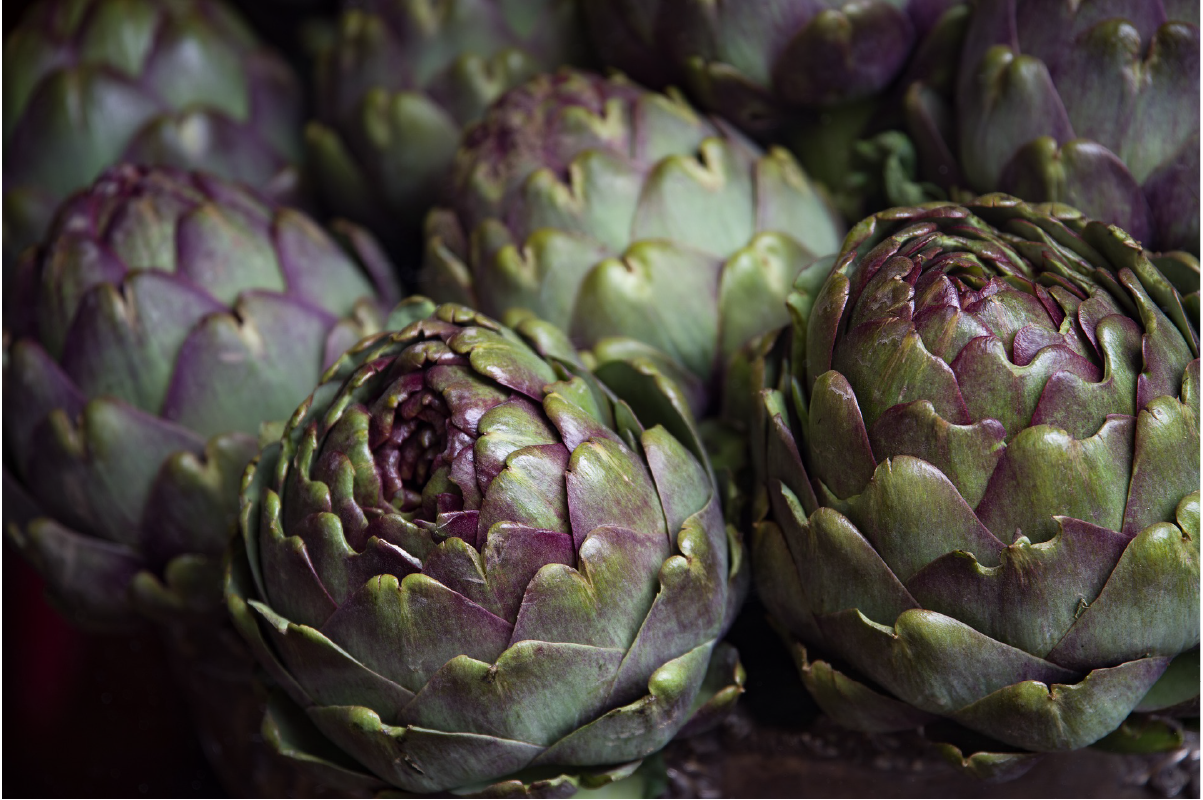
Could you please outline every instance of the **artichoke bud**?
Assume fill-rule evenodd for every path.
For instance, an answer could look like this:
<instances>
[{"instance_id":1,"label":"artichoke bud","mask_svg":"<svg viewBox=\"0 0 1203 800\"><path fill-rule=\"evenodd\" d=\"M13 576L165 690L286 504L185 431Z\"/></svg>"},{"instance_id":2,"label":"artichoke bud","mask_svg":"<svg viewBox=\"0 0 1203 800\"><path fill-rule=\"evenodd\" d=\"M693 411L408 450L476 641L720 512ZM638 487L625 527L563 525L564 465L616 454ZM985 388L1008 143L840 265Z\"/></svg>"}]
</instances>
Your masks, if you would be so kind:
<instances>
[{"instance_id":1,"label":"artichoke bud","mask_svg":"<svg viewBox=\"0 0 1203 800\"><path fill-rule=\"evenodd\" d=\"M136 608L162 618L214 608L221 598L213 569L195 570L189 564L219 561L236 518L237 480L254 451L260 425L287 416L333 358L360 338L380 328L384 302L397 299L395 278L363 232L343 230L364 260L360 264L305 215L276 205L252 190L199 173L124 165L113 168L62 206L47 240L19 263L11 328L15 338L5 364L5 460L12 477L40 508L27 533L13 534L19 548L41 568L55 602L78 620L100 626L129 624Z\"/></svg>"},{"instance_id":2,"label":"artichoke bud","mask_svg":"<svg viewBox=\"0 0 1203 800\"><path fill-rule=\"evenodd\" d=\"M237 625L258 657L311 726L358 763L355 780L417 793L485 787L555 773L574 785L609 782L608 764L638 765L689 723L690 731L721 714L742 690L742 668L722 639L747 588L739 541L727 529L713 478L680 392L653 369L624 377L632 406L587 372L562 332L527 313L512 313L510 329L466 307L413 299L389 320L404 327L366 339L345 355L243 478L241 538L228 567L227 594ZM289 740L280 711L268 711L281 753L335 771L303 739Z\"/></svg>"},{"instance_id":3,"label":"artichoke bud","mask_svg":"<svg viewBox=\"0 0 1203 800\"><path fill-rule=\"evenodd\" d=\"M11 97L4 110L4 257L7 264L23 249L42 240L57 206L71 194L93 182L105 168L122 161L208 171L222 177L243 180L283 201L299 201L296 160L300 153L301 93L294 74L278 55L257 41L244 22L222 0L191 0L173 3L42 0L32 5L5 41L6 90Z\"/></svg>"},{"instance_id":4,"label":"artichoke bud","mask_svg":"<svg viewBox=\"0 0 1203 800\"><path fill-rule=\"evenodd\" d=\"M456 159L448 207L431 214L424 280L428 291L439 300L463 299L487 313L502 316L511 308L527 308L567 331L573 342L600 360L634 350L612 342L625 338L668 371L682 374L696 412L716 404L727 362L747 340L787 322L784 300L797 273L816 258L837 249L843 228L828 203L789 154L779 148L766 153L722 122L700 115L676 95L650 92L620 77L606 78L564 69L556 75L542 75L505 94L466 135Z\"/></svg>"},{"instance_id":5,"label":"artichoke bud","mask_svg":"<svg viewBox=\"0 0 1203 800\"><path fill-rule=\"evenodd\" d=\"M1170 258L1171 281L1130 236L1061 204L1029 205L1003 195L989 195L963 206L941 203L884 211L855 226L816 297L791 357L805 366L798 384L762 393L763 438L755 446L774 524L760 526L753 555L766 603L794 640L814 650L802 658L804 680L824 708L850 725L868 730L903 729L941 716L998 741L999 749L1064 750L1086 746L1112 733L1132 712L1177 708L1197 697L1198 598L1199 384L1198 330L1173 282L1198 285L1188 262ZM1032 681L1064 686L1033 692ZM794 559L773 559L785 547Z\"/></svg>"},{"instance_id":6,"label":"artichoke bud","mask_svg":"<svg viewBox=\"0 0 1203 800\"><path fill-rule=\"evenodd\" d=\"M1092 3L1033 7L1011 0L984 0L972 8L960 57L952 126L932 126L918 117L912 130L922 152L936 164L958 150L966 188L975 192L1004 191L1032 201L1062 201L1076 206L1093 219L1118 225L1151 250L1199 250L1197 182L1199 38L1197 9L1185 4L1138 0L1117 3L1102 14Z\"/></svg>"}]
</instances>

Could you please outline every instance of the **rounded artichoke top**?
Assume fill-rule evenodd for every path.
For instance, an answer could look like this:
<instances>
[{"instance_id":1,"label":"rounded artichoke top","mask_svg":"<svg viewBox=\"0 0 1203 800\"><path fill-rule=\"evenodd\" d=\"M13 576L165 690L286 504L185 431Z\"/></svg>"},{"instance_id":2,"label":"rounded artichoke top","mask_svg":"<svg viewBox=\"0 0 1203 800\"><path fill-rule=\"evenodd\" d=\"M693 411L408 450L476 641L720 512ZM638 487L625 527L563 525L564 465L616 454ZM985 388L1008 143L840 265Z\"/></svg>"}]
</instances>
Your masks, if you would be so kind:
<instances>
[{"instance_id":1,"label":"rounded artichoke top","mask_svg":"<svg viewBox=\"0 0 1203 800\"><path fill-rule=\"evenodd\" d=\"M206 436L234 429L254 434L261 420L284 417L323 367L357 339L356 325L340 324L340 319L370 316L373 304L397 298L394 284L382 267L371 276L305 214L278 206L253 190L200 173L122 165L106 171L91 188L75 195L62 206L43 247L28 251L17 268L12 333L38 342L85 397L111 396L178 422ZM310 370L298 370L298 357Z\"/></svg>"},{"instance_id":2,"label":"rounded artichoke top","mask_svg":"<svg viewBox=\"0 0 1203 800\"><path fill-rule=\"evenodd\" d=\"M47 578L53 599L76 618L103 626L130 623L136 606L153 614L212 609L220 597L216 568L235 516L237 480L254 451L260 425L285 419L338 354L381 325L381 302L396 298L395 284L384 260L352 230L347 237L364 263L358 264L302 213L276 205L253 191L201 173L121 165L64 204L44 245L26 250L18 263L7 321L15 339L6 353L4 391L6 484L32 497L37 510L8 533Z\"/></svg>"},{"instance_id":3,"label":"rounded artichoke top","mask_svg":"<svg viewBox=\"0 0 1203 800\"><path fill-rule=\"evenodd\" d=\"M925 459L944 472L993 533L1005 542L1018 529L1035 542L1055 532L1054 517L1084 502L1049 485L1039 496L1014 497L1017 486L1036 474L1047 474L1072 441L1089 442L1099 458L1111 446L1116 460L1106 466L1109 500L1079 510L1089 522L1133 533L1154 522L1173 520L1178 502L1198 480L1197 471L1164 467L1167 474L1152 482L1148 471L1130 484L1127 475L1132 425L1148 416L1187 427L1164 436L1189 438L1191 404L1198 404L1198 321L1188 317L1177 291L1125 232L1084 218L1065 206L1032 206L995 194L966 206L943 205L883 212L853 228L831 275L818 294L805 334L805 380L821 407L810 411L809 438L818 477L833 498L859 494L881 460L905 454ZM857 429L867 434L858 457L835 458ZM1166 440L1137 436L1136 450L1150 458ZM846 389L856 406L822 407ZM962 437L959 448L941 439Z\"/></svg>"},{"instance_id":4,"label":"rounded artichoke top","mask_svg":"<svg viewBox=\"0 0 1203 800\"><path fill-rule=\"evenodd\" d=\"M580 367L562 333L531 318L512 331L465 307L413 301L398 308L387 333L364 341L342 358L244 478L242 525L250 571L232 566L228 594L236 620L261 659L322 731L380 779L411 792L431 792L494 780L530 766L582 768L643 758L662 745L689 717L711 654L740 600L737 544L729 543L710 473L685 417L676 416L684 442L662 425L642 428L631 410Z\"/></svg>"},{"instance_id":5,"label":"rounded artichoke top","mask_svg":"<svg viewBox=\"0 0 1203 800\"><path fill-rule=\"evenodd\" d=\"M236 14L219 0L43 0L32 7L6 39L4 49L4 142L6 242L12 235L22 239L15 246L30 244L39 239L58 201L96 178L103 168L122 160L204 169L229 178L242 179L283 197L296 189L292 165L300 151L300 87L288 66L273 52L260 44Z\"/></svg>"},{"instance_id":6,"label":"rounded artichoke top","mask_svg":"<svg viewBox=\"0 0 1203 800\"><path fill-rule=\"evenodd\" d=\"M940 204L887 210L855 226L814 303L804 330L791 331L792 361L760 395L764 437L758 458L772 518L759 527L754 561L761 595L782 627L813 651L799 650L803 679L824 709L849 725L869 730L912 729L941 716L1025 752L1085 748L1116 730L1133 711L1171 711L1198 699L1200 371L1197 318L1188 317L1174 288L1124 231L1088 220L1069 206L1032 206L995 194L964 205ZM991 774L1007 761L996 754L967 758L966 765ZM790 304L804 309L807 298L795 295Z\"/></svg>"},{"instance_id":7,"label":"rounded artichoke top","mask_svg":"<svg viewBox=\"0 0 1203 800\"><path fill-rule=\"evenodd\" d=\"M477 124L467 129L454 165L452 201L470 228L488 218L509 219L511 226L528 235L534 231L523 224L521 195L528 181L552 177L568 185L574 178L572 166L594 156L621 162L616 168L648 178L656 164L671 156L687 157L697 152L704 139L723 139L742 150L740 154L746 160L756 159L756 148L720 122L700 115L676 97L650 92L619 77L607 78L588 72L564 70L557 73L542 75L506 93ZM631 218L624 241L637 221Z\"/></svg>"},{"instance_id":8,"label":"rounded artichoke top","mask_svg":"<svg viewBox=\"0 0 1203 800\"><path fill-rule=\"evenodd\" d=\"M619 77L607 78L584 72L564 70L554 75L541 75L504 95L467 134L456 161L448 209L437 209L427 217L426 286L435 299L460 301L501 317L514 308L528 309L567 331L578 346L594 348L601 362L610 359L597 348L640 350L696 384L706 384L721 374L725 360L749 337L787 321L783 300L795 275L817 258L837 249L842 226L826 199L787 152L775 148L765 153L721 121L698 114L676 95L647 91Z\"/></svg>"},{"instance_id":9,"label":"rounded artichoke top","mask_svg":"<svg viewBox=\"0 0 1203 800\"><path fill-rule=\"evenodd\" d=\"M1079 207L1093 218L1115 223L1152 250L1199 249L1199 7L1197 3L1130 0L1124 2L1044 3L1037 0L988 0L977 5L969 24L958 77L956 121L959 127L960 151L966 181L975 191L1005 191L1034 200L1056 200Z\"/></svg>"}]
</instances>

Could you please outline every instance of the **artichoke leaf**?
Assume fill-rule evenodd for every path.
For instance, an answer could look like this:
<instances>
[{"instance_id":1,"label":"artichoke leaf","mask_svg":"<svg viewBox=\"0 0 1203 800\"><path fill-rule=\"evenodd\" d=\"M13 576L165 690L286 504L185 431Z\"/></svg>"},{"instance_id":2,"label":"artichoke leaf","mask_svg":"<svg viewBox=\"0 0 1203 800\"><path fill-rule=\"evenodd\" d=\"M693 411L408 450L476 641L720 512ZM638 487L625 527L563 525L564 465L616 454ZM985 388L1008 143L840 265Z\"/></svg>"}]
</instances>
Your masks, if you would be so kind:
<instances>
[{"instance_id":1,"label":"artichoke leaf","mask_svg":"<svg viewBox=\"0 0 1203 800\"><path fill-rule=\"evenodd\" d=\"M1172 396L1162 396L1155 399L1139 412L1136 422L1136 446L1122 530L1131 537L1154 523L1175 521L1177 509L1182 499L1199 490L1200 453L1197 444L1200 440L1199 419L1196 411Z\"/></svg>"},{"instance_id":2,"label":"artichoke leaf","mask_svg":"<svg viewBox=\"0 0 1203 800\"><path fill-rule=\"evenodd\" d=\"M1044 425L1024 429L1009 444L976 511L982 523L1002 541L1021 533L1033 542L1046 541L1056 533L1055 515L1067 516L1113 530L1121 530L1133 457L1133 437L1137 421L1131 417L1111 415L1094 436L1080 440L1059 429Z\"/></svg>"},{"instance_id":3,"label":"artichoke leaf","mask_svg":"<svg viewBox=\"0 0 1203 800\"><path fill-rule=\"evenodd\" d=\"M1135 415L1137 409L1136 396L1141 362L1142 338L1137 325L1130 319L1114 314L1102 318L1092 330L1092 335L1103 356L1104 366L1101 379L1091 379L1086 371L1058 371L1049 376L1028 422L1029 426L1047 425L1065 430L1078 439L1085 439L1098 432L1106 422L1108 415L1117 414ZM1084 324L1089 324L1090 300L1082 304Z\"/></svg>"},{"instance_id":4,"label":"artichoke leaf","mask_svg":"<svg viewBox=\"0 0 1203 800\"><path fill-rule=\"evenodd\" d=\"M619 762L639 757L640 753L658 750L666 744L692 709L695 700L706 678L715 642L711 640L703 643L679 656L663 663L647 678L645 694L632 702L614 709L573 731L552 745L537 757L535 764L560 765L582 765Z\"/></svg>"},{"instance_id":5,"label":"artichoke leaf","mask_svg":"<svg viewBox=\"0 0 1203 800\"><path fill-rule=\"evenodd\" d=\"M374 576L341 605L321 626L322 634L347 651L355 654L364 665L411 691L419 691L444 664L459 655L491 663L505 652L514 627L507 621L426 575L413 573L400 580L389 573ZM295 670L304 668L303 661L291 666Z\"/></svg>"},{"instance_id":6,"label":"artichoke leaf","mask_svg":"<svg viewBox=\"0 0 1203 800\"><path fill-rule=\"evenodd\" d=\"M87 402L78 418L69 417L64 409L54 409L35 427L30 442L39 444L24 466L24 479L45 511L78 531L91 533L110 541L133 545L142 538L141 525L144 510L163 461L179 452L204 453L204 440L192 431L116 400L98 397ZM215 542L219 542L223 532L217 532ZM53 494L41 487L54 487Z\"/></svg>"},{"instance_id":7,"label":"artichoke leaf","mask_svg":"<svg viewBox=\"0 0 1203 800\"><path fill-rule=\"evenodd\" d=\"M1083 670L1097 664L1115 664L1148 656L1173 656L1199 644L1199 538L1170 523L1157 523L1142 531L1133 538L1097 598L1081 611L1074 625L1047 656L1049 660L1073 669Z\"/></svg>"},{"instance_id":8,"label":"artichoke leaf","mask_svg":"<svg viewBox=\"0 0 1203 800\"><path fill-rule=\"evenodd\" d=\"M571 316L570 332L575 339L589 345L617 335L631 336L664 352L704 380L711 376L721 357L716 348L719 341L720 258L668 240L653 240L635 242L618 258L605 259L592 268L581 284Z\"/></svg>"},{"instance_id":9,"label":"artichoke leaf","mask_svg":"<svg viewBox=\"0 0 1203 800\"><path fill-rule=\"evenodd\" d=\"M1045 543L1034 544L1021 537L1000 552L998 566L985 567L965 551L955 551L938 558L908 580L906 587L923 607L954 617L996 640L1044 658L1097 597L1130 542L1123 534L1076 520L1057 517L1058 533Z\"/></svg>"},{"instance_id":10,"label":"artichoke leaf","mask_svg":"<svg viewBox=\"0 0 1203 800\"><path fill-rule=\"evenodd\" d=\"M358 660L323 633L311 627L290 622L259 601L251 600L246 604L259 621L258 630L267 634L265 643L273 657L267 664L283 669L289 679L283 685L290 690L294 700L307 708L314 705L353 705L371 708L385 720L400 721L405 708L413 699L414 693Z\"/></svg>"},{"instance_id":11,"label":"artichoke leaf","mask_svg":"<svg viewBox=\"0 0 1203 800\"><path fill-rule=\"evenodd\" d=\"M746 673L735 648L726 642L720 642L713 650L705 678L690 710L689 719L677 734L678 739L687 738L712 729L724 719L744 691Z\"/></svg>"},{"instance_id":12,"label":"artichoke leaf","mask_svg":"<svg viewBox=\"0 0 1203 800\"><path fill-rule=\"evenodd\" d=\"M818 479L839 498L845 498L861 493L873 477L877 464L857 401L855 393L845 377L835 370L831 370L818 377L812 388L810 406L808 410L810 435L807 442L810 459Z\"/></svg>"},{"instance_id":13,"label":"artichoke leaf","mask_svg":"<svg viewBox=\"0 0 1203 800\"><path fill-rule=\"evenodd\" d=\"M513 452L507 457L506 466L489 485L480 510L478 534L489 531L496 523L513 522L533 527L573 534L579 530L572 520L570 489L566 488L565 469L570 465L572 457L563 445L558 443L526 446ZM584 539L586 531L573 538Z\"/></svg>"},{"instance_id":14,"label":"artichoke leaf","mask_svg":"<svg viewBox=\"0 0 1203 800\"><path fill-rule=\"evenodd\" d=\"M913 730L937 718L932 715L875 690L862 682L842 672L829 662L811 656L800 642L792 641L788 644L805 686L822 709L846 727L869 733L884 733Z\"/></svg>"},{"instance_id":15,"label":"artichoke leaf","mask_svg":"<svg viewBox=\"0 0 1203 800\"><path fill-rule=\"evenodd\" d=\"M883 625L890 625L904 610L920 607L869 542L848 518L831 508L821 508L808 518L804 516L796 497L783 486L778 489L791 514L778 518L805 601L804 610L817 617L854 608ZM830 563L839 563L844 566L838 572L824 567Z\"/></svg>"},{"instance_id":16,"label":"artichoke leaf","mask_svg":"<svg viewBox=\"0 0 1203 800\"><path fill-rule=\"evenodd\" d=\"M353 796L373 794L385 789L387 785L344 754L321 734L301 709L291 702L279 691L270 693L260 733L269 747L299 769L311 775L319 784L339 790Z\"/></svg>"},{"instance_id":17,"label":"artichoke leaf","mask_svg":"<svg viewBox=\"0 0 1203 800\"><path fill-rule=\"evenodd\" d=\"M498 605L499 616L515 623L530 583L545 565L556 564L575 567L577 558L571 535L565 532L534 528L511 522L498 522L488 530L483 551L486 578Z\"/></svg>"},{"instance_id":18,"label":"artichoke leaf","mask_svg":"<svg viewBox=\"0 0 1203 800\"><path fill-rule=\"evenodd\" d=\"M659 590L660 567L669 554L666 542L659 537L627 528L607 525L597 527L588 534L578 553L578 569L558 564L543 566L535 575L526 589L511 638L512 643L528 640L574 643L624 651L631 646Z\"/></svg>"},{"instance_id":19,"label":"artichoke leaf","mask_svg":"<svg viewBox=\"0 0 1203 800\"><path fill-rule=\"evenodd\" d=\"M622 658L623 651L564 642L556 643L526 640L513 645L491 664L463 655L452 658L437 671L403 711L403 719L410 724L429 729L488 735L547 747L601 713L607 702L607 689ZM624 760L620 755L607 763Z\"/></svg>"},{"instance_id":20,"label":"artichoke leaf","mask_svg":"<svg viewBox=\"0 0 1203 800\"><path fill-rule=\"evenodd\" d=\"M911 609L900 614L892 627L878 624L854 608L819 617L819 623L833 650L842 653L857 671L902 700L931 713L950 715L1003 688L1026 681L1050 685L1055 683L1074 684L1080 679L1079 674L995 640L948 616L924 609Z\"/></svg>"},{"instance_id":21,"label":"artichoke leaf","mask_svg":"<svg viewBox=\"0 0 1203 800\"><path fill-rule=\"evenodd\" d=\"M112 542L79 533L50 518L37 516L22 527L10 523L5 532L5 539L37 566L64 613L80 624L97 629L121 629L135 626L138 620L126 589L130 582L146 566L143 557L130 546Z\"/></svg>"},{"instance_id":22,"label":"artichoke leaf","mask_svg":"<svg viewBox=\"0 0 1203 800\"><path fill-rule=\"evenodd\" d=\"M1035 680L1022 681L998 690L954 712L950 716L965 726L1017 747L1039 751L1066 751L1088 746L1116 729L1165 670L1169 660L1163 656L1126 662L1115 667L1094 669L1077 683L1051 684Z\"/></svg>"},{"instance_id":23,"label":"artichoke leaf","mask_svg":"<svg viewBox=\"0 0 1203 800\"><path fill-rule=\"evenodd\" d=\"M970 425L955 425L939 416L929 401L918 401L895 406L884 413L868 433L875 459L882 461L908 455L929 463L946 476L971 508L976 508L984 495L990 478L1005 450L1006 429L995 419L983 419Z\"/></svg>"},{"instance_id":24,"label":"artichoke leaf","mask_svg":"<svg viewBox=\"0 0 1203 800\"><path fill-rule=\"evenodd\" d=\"M791 631L811 642L821 642L821 634L802 586L800 577L781 529L775 522L763 521L754 527L751 539L751 557L753 577L758 590L758 595L773 619L780 620L785 630Z\"/></svg>"},{"instance_id":25,"label":"artichoke leaf","mask_svg":"<svg viewBox=\"0 0 1203 800\"><path fill-rule=\"evenodd\" d=\"M355 753L358 760L374 774L393 786L418 794L425 795L487 780L498 774L510 774L525 768L541 750L540 746L496 736L457 732L452 733L412 726L392 726L382 723L378 715L369 709L358 706L314 706L306 710L310 719L321 732L343 751Z\"/></svg>"},{"instance_id":26,"label":"artichoke leaf","mask_svg":"<svg viewBox=\"0 0 1203 800\"><path fill-rule=\"evenodd\" d=\"M1154 712L1168 710L1172 713L1175 707L1192 701L1198 702L1200 681L1199 650L1197 648L1176 656L1159 679L1142 699L1136 708L1137 712Z\"/></svg>"},{"instance_id":27,"label":"artichoke leaf","mask_svg":"<svg viewBox=\"0 0 1203 800\"><path fill-rule=\"evenodd\" d=\"M865 490L847 501L846 515L899 579L905 582L934 560L954 551L970 552L984 566L997 566L1004 544L984 526L947 477L931 464L911 456L900 456L879 464Z\"/></svg>"},{"instance_id":28,"label":"artichoke leaf","mask_svg":"<svg viewBox=\"0 0 1203 800\"><path fill-rule=\"evenodd\" d=\"M730 576L725 525L717 498L713 495L704 509L686 519L676 534L675 554L664 560L658 571L659 589L630 646L610 693L610 702L624 703L632 701L642 689L651 674L665 662L666 657L686 652L699 646L704 637L719 637L730 622L727 611L731 593L740 591L740 575ZM691 626L681 626L681 619L691 619Z\"/></svg>"},{"instance_id":29,"label":"artichoke leaf","mask_svg":"<svg viewBox=\"0 0 1203 800\"><path fill-rule=\"evenodd\" d=\"M661 504L657 498L655 485L643 461L624 445L607 438L591 440L574 449L563 473L567 491L567 500L574 542L579 550L589 533L600 526L609 525L631 528L644 536L657 535L667 548L670 541Z\"/></svg>"}]
</instances>

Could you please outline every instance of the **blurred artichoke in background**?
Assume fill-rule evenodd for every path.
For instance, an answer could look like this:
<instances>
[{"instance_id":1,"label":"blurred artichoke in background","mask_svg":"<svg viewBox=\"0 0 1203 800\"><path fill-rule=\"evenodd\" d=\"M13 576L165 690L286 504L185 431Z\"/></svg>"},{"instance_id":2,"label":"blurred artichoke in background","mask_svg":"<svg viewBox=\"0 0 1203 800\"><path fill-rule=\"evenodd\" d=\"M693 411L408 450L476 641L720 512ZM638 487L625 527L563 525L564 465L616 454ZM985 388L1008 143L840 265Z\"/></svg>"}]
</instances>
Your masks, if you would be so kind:
<instances>
[{"instance_id":1,"label":"blurred artichoke in background","mask_svg":"<svg viewBox=\"0 0 1203 800\"><path fill-rule=\"evenodd\" d=\"M1042 0L980 0L971 17L958 73L953 107L939 93L918 88L908 99L911 132L925 158L929 179L979 192L1005 191L1031 201L1057 201L1075 206L1089 217L1119 226L1150 250L1199 250L1199 80L1199 3L1168 0L1120 0L1116 2L1046 2Z\"/></svg>"},{"instance_id":2,"label":"blurred artichoke in background","mask_svg":"<svg viewBox=\"0 0 1203 800\"><path fill-rule=\"evenodd\" d=\"M295 200L301 124L300 88L289 67L275 53L263 47L233 11L219 0L45 0L32 7L4 42L4 177L3 246L6 265L24 248L40 241L58 205L71 193L92 183L105 168L122 161L199 169L246 182L280 200Z\"/></svg>"},{"instance_id":3,"label":"blurred artichoke in background","mask_svg":"<svg viewBox=\"0 0 1203 800\"><path fill-rule=\"evenodd\" d=\"M6 353L3 402L6 503L25 496L26 509L6 533L47 579L51 599L76 621L101 627L130 623L136 608L171 615L220 606L219 564L236 518L238 480L255 450L261 422L285 419L338 354L382 323L381 303L396 299L393 277L367 246L362 249L368 274L302 213L275 205L248 189L199 173L128 166L115 167L63 205L43 246L25 251L17 267L15 311L4 320L14 340Z\"/></svg>"},{"instance_id":4,"label":"blurred artichoke in background","mask_svg":"<svg viewBox=\"0 0 1203 800\"><path fill-rule=\"evenodd\" d=\"M651 87L679 86L701 108L718 115L759 139L788 144L809 176L825 184L841 211L856 218L880 209L877 194L898 185L899 162L914 156L893 152L907 143L893 138L858 154L854 143L902 125L902 87L918 81L942 86L958 53L967 3L962 0L652 0L583 0L589 32L603 61ZM916 190L912 167L906 167L905 188Z\"/></svg>"},{"instance_id":5,"label":"blurred artichoke in background","mask_svg":"<svg viewBox=\"0 0 1203 800\"><path fill-rule=\"evenodd\" d=\"M316 77L317 121L311 123L306 134L316 181L331 211L368 226L391 247L420 249L422 216L441 196L463 127L479 119L488 105L506 90L540 72L583 59L576 0L346 0L335 41L319 60Z\"/></svg>"},{"instance_id":6,"label":"blurred artichoke in background","mask_svg":"<svg viewBox=\"0 0 1203 800\"><path fill-rule=\"evenodd\" d=\"M772 515L756 533L753 555L759 593L792 642L804 681L824 710L848 726L869 731L902 730L946 717L1011 749L1041 751L1078 749L1112 733L1134 711L1169 709L1199 697L1199 397L1198 320L1185 314L1178 294L1123 230L1088 221L1067 206L1029 206L996 194L964 207L949 204L887 210L854 227L802 330L795 329L775 387L761 393L765 427L759 449ZM969 763L985 772L1007 761L996 754Z\"/></svg>"},{"instance_id":7,"label":"blurred artichoke in background","mask_svg":"<svg viewBox=\"0 0 1203 800\"><path fill-rule=\"evenodd\" d=\"M526 308L567 331L578 346L595 348L600 361L650 348L661 363L679 365L700 384L717 384L726 358L750 338L787 322L784 300L795 275L812 260L837 250L843 226L824 198L785 150L775 149L766 154L720 120L701 116L676 96L650 92L624 80L565 70L555 75L541 76L504 96L466 136L455 166L449 209L432 211L427 223L426 286L435 299L462 302L498 316L514 308Z\"/></svg>"},{"instance_id":8,"label":"blurred artichoke in background","mask_svg":"<svg viewBox=\"0 0 1203 800\"><path fill-rule=\"evenodd\" d=\"M682 84L699 105L752 132L769 131L800 110L833 107L881 94L903 71L916 45L949 8L962 4L964 0L650 0L583 0L591 34L602 60L652 87Z\"/></svg>"},{"instance_id":9,"label":"blurred artichoke in background","mask_svg":"<svg viewBox=\"0 0 1203 800\"><path fill-rule=\"evenodd\" d=\"M657 424L634 412L582 368L561 332L528 316L512 331L465 307L412 301L397 308L387 332L363 341L343 357L291 419L281 441L269 445L247 471L242 490L242 534L229 565L227 595L232 614L259 659L300 709L281 700L269 708L264 734L280 751L345 790L397 789L422 794L451 790L561 796L626 777L680 731L712 722L742 692L742 670L732 648L719 643L747 589L739 536L725 525L705 456L675 390L654 373L629 372L627 386L638 405L659 409Z\"/></svg>"}]
</instances>

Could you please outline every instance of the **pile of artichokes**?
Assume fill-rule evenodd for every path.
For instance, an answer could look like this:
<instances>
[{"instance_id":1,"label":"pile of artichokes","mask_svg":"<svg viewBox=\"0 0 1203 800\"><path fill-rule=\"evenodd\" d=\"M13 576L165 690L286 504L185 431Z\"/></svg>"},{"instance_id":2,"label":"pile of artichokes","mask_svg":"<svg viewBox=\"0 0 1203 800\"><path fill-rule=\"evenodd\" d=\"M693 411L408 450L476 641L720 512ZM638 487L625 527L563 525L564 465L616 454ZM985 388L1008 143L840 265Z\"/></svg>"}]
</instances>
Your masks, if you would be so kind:
<instances>
[{"instance_id":1,"label":"pile of artichokes","mask_svg":"<svg viewBox=\"0 0 1203 800\"><path fill-rule=\"evenodd\" d=\"M1199 8L1188 2L661 0L349 0L256 8L254 28L222 0L35 0L5 38L3 477L5 545L43 576L51 604L89 631L147 630L164 639L214 769L232 795L658 796L666 790L665 746L724 724L774 646L798 666L791 678L835 724L867 733L904 733L977 778L1008 779L1047 753L1097 746L1134 753L1181 745L1199 712ZM764 614L781 639L740 653L727 639Z\"/></svg>"}]
</instances>

